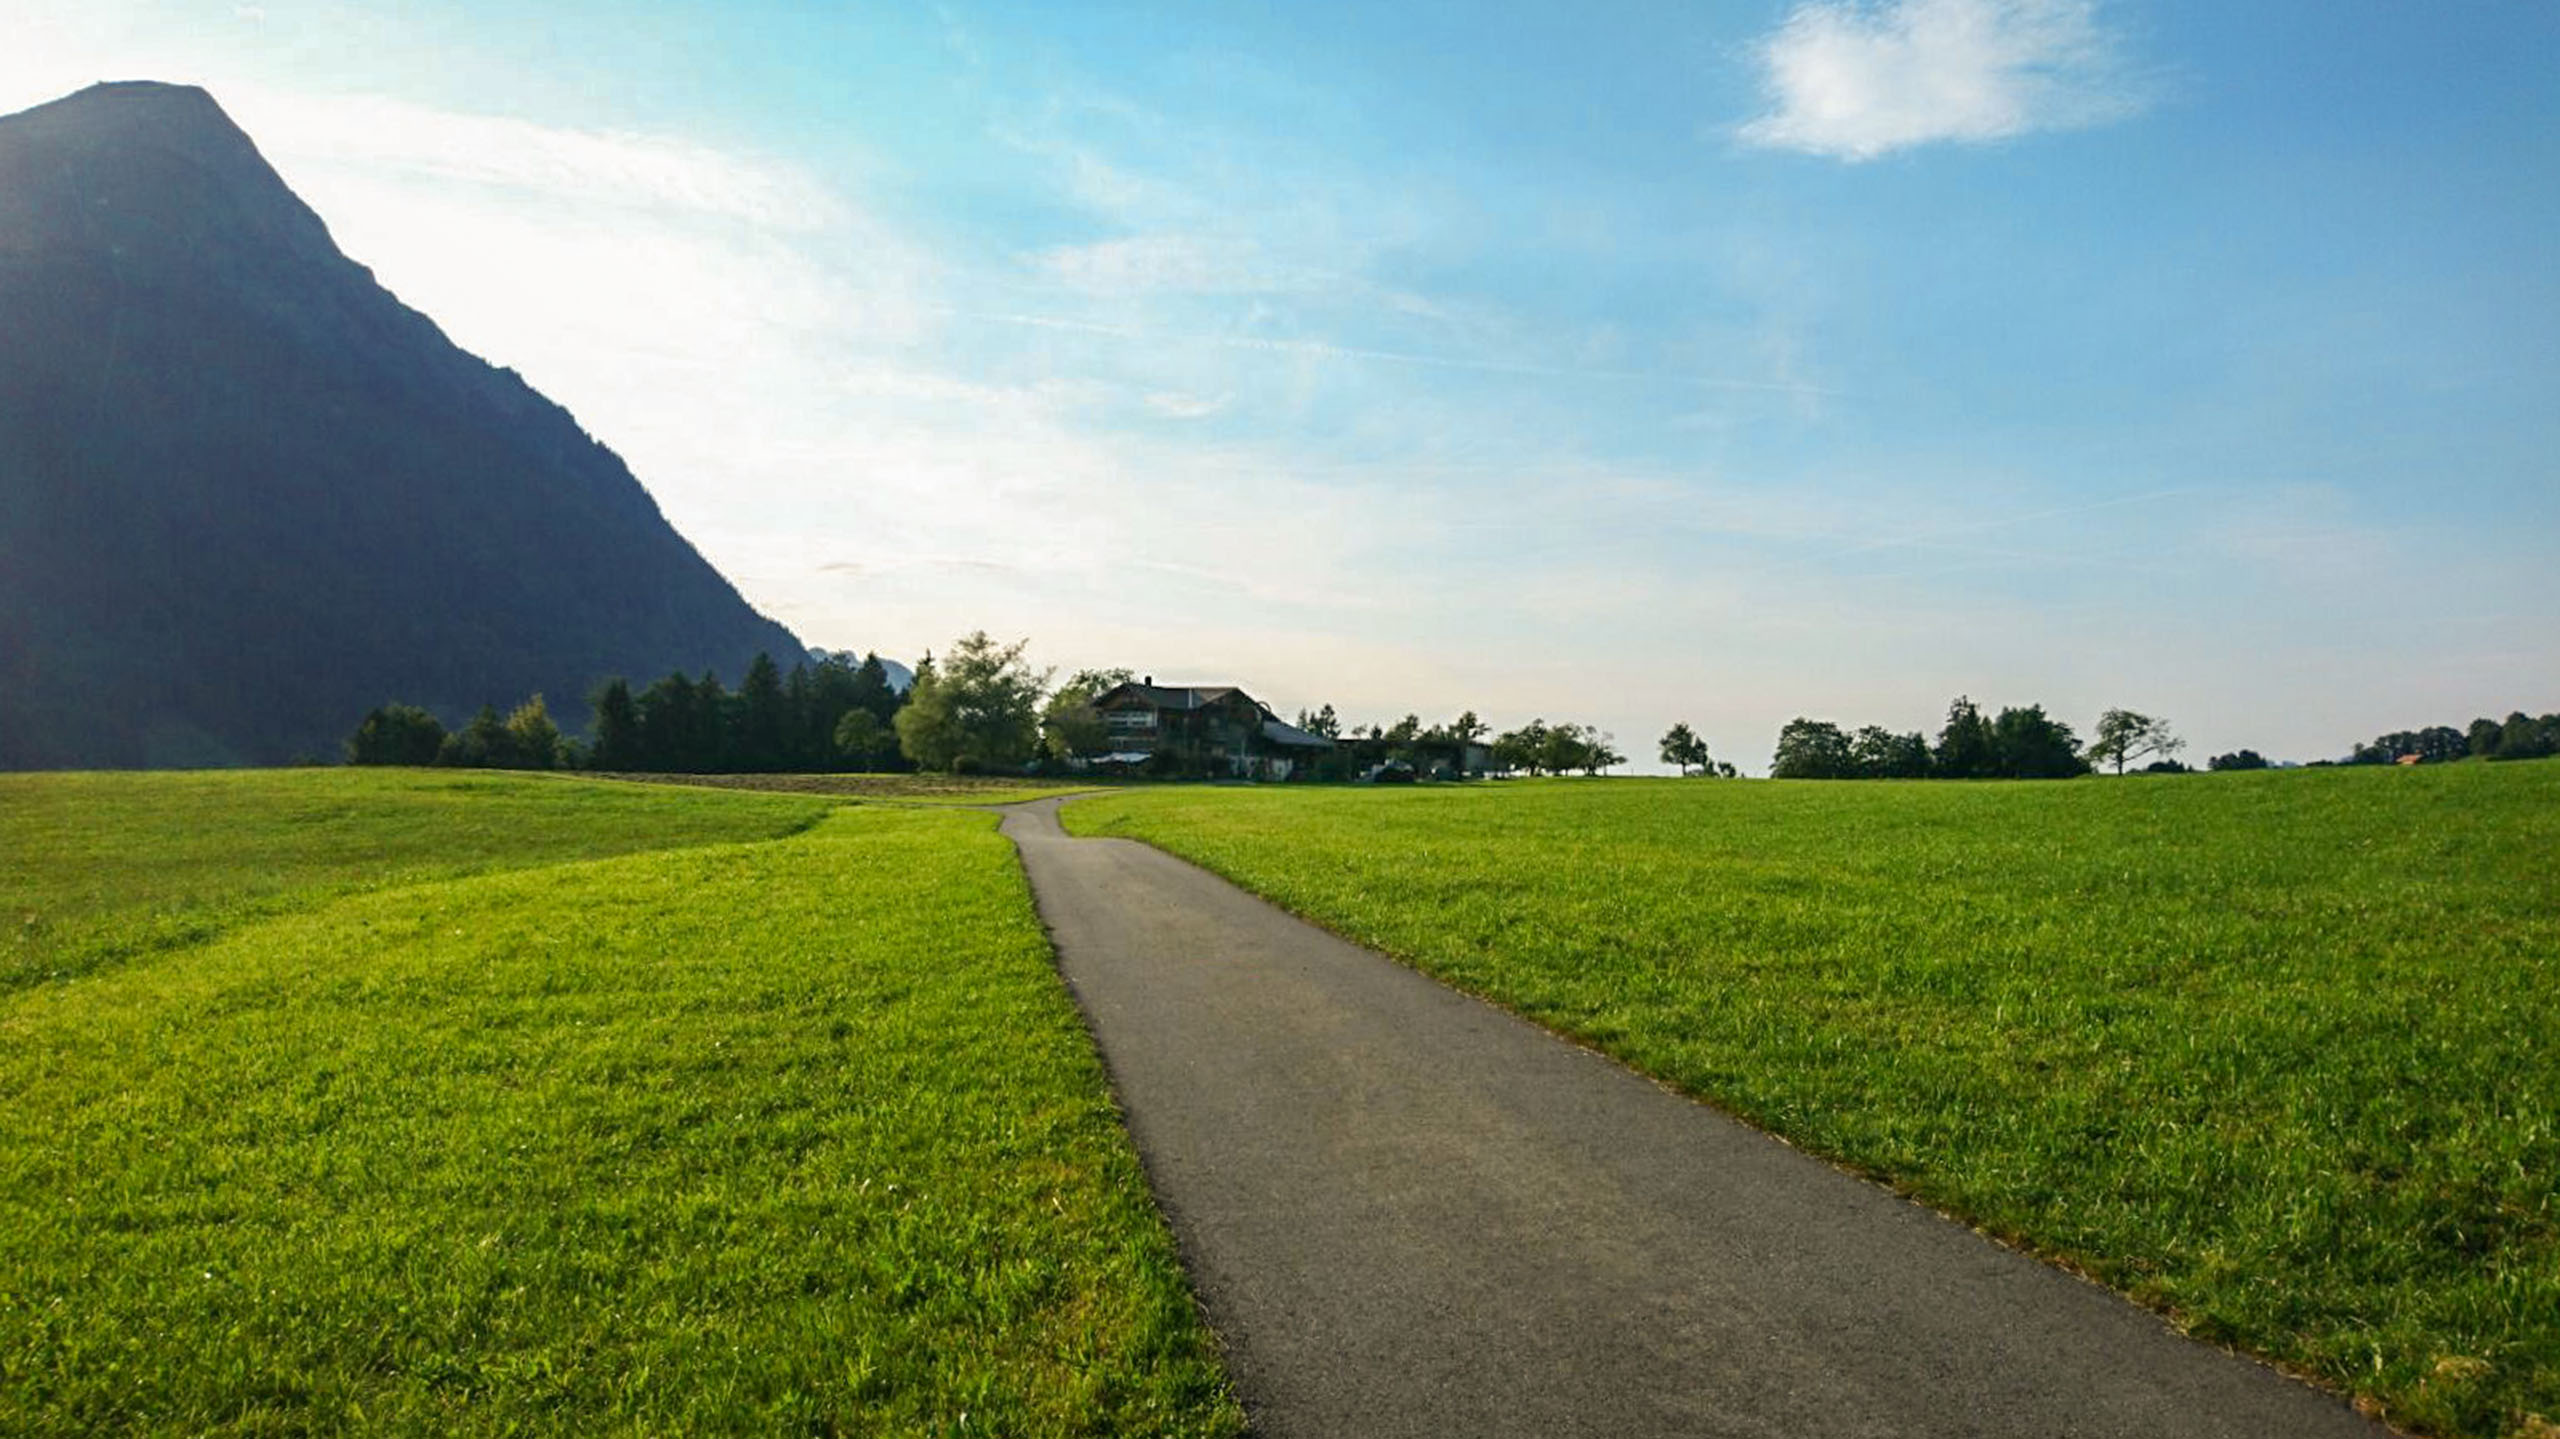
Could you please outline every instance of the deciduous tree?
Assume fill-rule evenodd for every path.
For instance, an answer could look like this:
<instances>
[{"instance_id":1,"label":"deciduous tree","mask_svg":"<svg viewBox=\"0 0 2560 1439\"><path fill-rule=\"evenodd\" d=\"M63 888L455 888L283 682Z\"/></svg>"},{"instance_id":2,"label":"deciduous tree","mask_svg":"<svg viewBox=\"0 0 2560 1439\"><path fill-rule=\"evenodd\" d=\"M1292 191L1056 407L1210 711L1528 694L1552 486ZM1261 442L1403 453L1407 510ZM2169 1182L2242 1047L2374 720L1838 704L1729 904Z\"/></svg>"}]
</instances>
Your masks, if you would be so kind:
<instances>
[{"instance_id":1,"label":"deciduous tree","mask_svg":"<svg viewBox=\"0 0 2560 1439\"><path fill-rule=\"evenodd\" d=\"M1050 755L1058 759L1087 758L1109 752L1110 738L1104 719L1092 701L1134 677L1128 669L1078 670L1050 696L1041 718L1042 743Z\"/></svg>"},{"instance_id":2,"label":"deciduous tree","mask_svg":"<svg viewBox=\"0 0 2560 1439\"><path fill-rule=\"evenodd\" d=\"M2001 777L2017 779L2069 778L2087 773L2090 765L2082 758L2076 736L2068 725L2047 715L2040 705L2003 708L1992 727L1997 764L1996 771Z\"/></svg>"},{"instance_id":3,"label":"deciduous tree","mask_svg":"<svg viewBox=\"0 0 2560 1439\"><path fill-rule=\"evenodd\" d=\"M395 765L422 766L436 763L446 735L441 723L424 709L404 704L391 704L370 711L344 745L350 765Z\"/></svg>"},{"instance_id":4,"label":"deciduous tree","mask_svg":"<svg viewBox=\"0 0 2560 1439\"><path fill-rule=\"evenodd\" d=\"M2115 773L2121 776L2128 764L2151 758L2169 759L2185 747L2185 742L2174 735L2166 720L2126 709L2107 709L2097 722L2095 733L2084 754L2092 764L2111 764Z\"/></svg>"},{"instance_id":5,"label":"deciduous tree","mask_svg":"<svg viewBox=\"0 0 2560 1439\"><path fill-rule=\"evenodd\" d=\"M1773 758L1772 778L1805 779L1837 779L1853 777L1855 770L1852 746L1848 736L1834 723L1797 717L1782 728Z\"/></svg>"},{"instance_id":6,"label":"deciduous tree","mask_svg":"<svg viewBox=\"0 0 2560 1439\"><path fill-rule=\"evenodd\" d=\"M561 748L561 734L548 713L544 697L537 693L510 713L505 723L513 767L547 770L558 766Z\"/></svg>"},{"instance_id":7,"label":"deciduous tree","mask_svg":"<svg viewBox=\"0 0 2560 1439\"><path fill-rule=\"evenodd\" d=\"M856 707L848 709L840 718L832 739L839 756L858 770L871 771L883 756L896 747L897 737L868 710Z\"/></svg>"},{"instance_id":8,"label":"deciduous tree","mask_svg":"<svg viewBox=\"0 0 2560 1439\"><path fill-rule=\"evenodd\" d=\"M1033 755L1039 739L1039 700L1047 684L1048 673L1032 671L1024 657L1027 640L1001 646L981 630L959 640L939 664L921 668L894 723L903 752L921 768L937 770L991 770L1019 766Z\"/></svg>"},{"instance_id":9,"label":"deciduous tree","mask_svg":"<svg viewBox=\"0 0 2560 1439\"><path fill-rule=\"evenodd\" d=\"M1674 765L1683 778L1694 768L1703 774L1712 774L1713 761L1707 745L1686 722L1677 722L1661 737L1658 754L1662 762Z\"/></svg>"}]
</instances>

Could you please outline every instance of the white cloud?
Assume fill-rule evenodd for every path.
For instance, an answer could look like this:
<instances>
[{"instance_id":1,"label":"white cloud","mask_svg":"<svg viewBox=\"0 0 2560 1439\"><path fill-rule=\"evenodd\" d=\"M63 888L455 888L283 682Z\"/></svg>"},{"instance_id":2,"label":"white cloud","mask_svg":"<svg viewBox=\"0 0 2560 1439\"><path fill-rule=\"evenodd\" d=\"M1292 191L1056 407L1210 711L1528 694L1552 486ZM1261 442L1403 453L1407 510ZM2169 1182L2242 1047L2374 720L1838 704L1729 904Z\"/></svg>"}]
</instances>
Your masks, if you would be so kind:
<instances>
[{"instance_id":1,"label":"white cloud","mask_svg":"<svg viewBox=\"0 0 2560 1439\"><path fill-rule=\"evenodd\" d=\"M217 95L261 144L303 164L359 168L376 176L472 185L535 195L549 202L692 214L778 231L811 233L847 219L845 209L827 189L795 169L668 137L556 127L514 118L464 114L379 96L294 94L227 88Z\"/></svg>"},{"instance_id":2,"label":"white cloud","mask_svg":"<svg viewBox=\"0 0 2560 1439\"><path fill-rule=\"evenodd\" d=\"M2123 74L2115 41L2097 21L2098 0L1892 0L1878 6L1856 0L1807 0L1759 48L1772 110L1740 129L1746 143L1861 161L1929 142L1987 142L2038 131L2090 126L2140 110L2144 98Z\"/></svg>"},{"instance_id":3,"label":"white cloud","mask_svg":"<svg viewBox=\"0 0 2560 1439\"><path fill-rule=\"evenodd\" d=\"M1154 391L1144 397L1145 406L1157 413L1176 419L1198 419L1215 415L1227 407L1231 399L1229 395L1202 396L1179 391Z\"/></svg>"}]
</instances>

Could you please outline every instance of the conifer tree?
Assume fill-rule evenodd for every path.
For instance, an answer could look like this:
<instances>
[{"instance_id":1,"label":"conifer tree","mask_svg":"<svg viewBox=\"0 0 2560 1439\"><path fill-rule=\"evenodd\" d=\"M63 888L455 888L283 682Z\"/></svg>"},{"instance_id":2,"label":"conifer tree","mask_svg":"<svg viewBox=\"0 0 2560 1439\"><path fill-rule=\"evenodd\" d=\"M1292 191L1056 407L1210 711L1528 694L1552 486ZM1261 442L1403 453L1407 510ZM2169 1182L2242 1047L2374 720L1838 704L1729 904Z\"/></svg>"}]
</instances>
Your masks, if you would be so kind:
<instances>
[{"instance_id":1,"label":"conifer tree","mask_svg":"<svg viewBox=\"0 0 2560 1439\"><path fill-rule=\"evenodd\" d=\"M590 700L594 711L593 742L589 757L591 768L608 771L634 771L644 767L639 714L628 682L617 675L598 688Z\"/></svg>"},{"instance_id":2,"label":"conifer tree","mask_svg":"<svg viewBox=\"0 0 2560 1439\"><path fill-rule=\"evenodd\" d=\"M736 701L736 722L732 730L727 769L750 772L774 772L790 767L788 739L791 732L788 704L778 666L768 653L759 652L746 671Z\"/></svg>"}]
</instances>

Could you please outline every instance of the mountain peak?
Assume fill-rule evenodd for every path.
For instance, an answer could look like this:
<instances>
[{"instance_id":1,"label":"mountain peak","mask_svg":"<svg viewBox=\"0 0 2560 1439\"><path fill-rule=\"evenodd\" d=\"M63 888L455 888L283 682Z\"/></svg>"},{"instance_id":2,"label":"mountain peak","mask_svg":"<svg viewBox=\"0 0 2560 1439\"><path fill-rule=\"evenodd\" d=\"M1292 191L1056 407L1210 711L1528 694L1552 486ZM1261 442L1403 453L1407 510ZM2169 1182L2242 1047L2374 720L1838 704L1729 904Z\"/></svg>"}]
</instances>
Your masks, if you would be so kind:
<instances>
[{"instance_id":1,"label":"mountain peak","mask_svg":"<svg viewBox=\"0 0 2560 1439\"><path fill-rule=\"evenodd\" d=\"M0 119L0 233L0 248L43 246L47 238L26 228L80 228L94 246L118 255L202 252L246 245L323 261L338 254L325 226L291 191L211 94L200 87L145 81L99 83L61 99Z\"/></svg>"},{"instance_id":2,"label":"mountain peak","mask_svg":"<svg viewBox=\"0 0 2560 1439\"><path fill-rule=\"evenodd\" d=\"M100 82L65 97L1 119L0 128L45 131L49 137L78 137L99 148L141 145L188 154L199 160L257 158L255 147L208 91L196 86L150 81Z\"/></svg>"},{"instance_id":3,"label":"mountain peak","mask_svg":"<svg viewBox=\"0 0 2560 1439\"><path fill-rule=\"evenodd\" d=\"M797 652L790 632L759 615L667 522L622 462L519 380L464 352L349 259L209 94L188 85L105 84L0 120L0 767L267 760L327 751L366 708L398 698L456 718L540 690L572 725L597 678L739 668L755 651Z\"/></svg>"}]
</instances>

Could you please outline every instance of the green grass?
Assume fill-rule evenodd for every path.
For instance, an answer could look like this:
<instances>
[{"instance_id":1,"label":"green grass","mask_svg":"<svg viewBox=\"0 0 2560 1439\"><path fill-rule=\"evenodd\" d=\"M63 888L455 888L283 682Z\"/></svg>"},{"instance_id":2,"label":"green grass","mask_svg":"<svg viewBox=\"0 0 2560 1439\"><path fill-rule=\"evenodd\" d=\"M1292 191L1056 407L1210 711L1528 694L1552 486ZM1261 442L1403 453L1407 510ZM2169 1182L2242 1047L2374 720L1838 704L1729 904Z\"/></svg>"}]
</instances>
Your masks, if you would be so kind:
<instances>
[{"instance_id":1,"label":"green grass","mask_svg":"<svg viewBox=\"0 0 2560 1439\"><path fill-rule=\"evenodd\" d=\"M2529 1432L2560 1400L2560 762L1996 785L1600 781L1375 791L1163 790L1077 801L1064 811L1071 830L1138 837L1199 862L1313 919L1600 1048L1761 1125L2087 1271L2175 1315L2194 1332L2294 1364L2420 1430L2469 1435Z\"/></svg>"},{"instance_id":2,"label":"green grass","mask_svg":"<svg viewBox=\"0 0 2560 1439\"><path fill-rule=\"evenodd\" d=\"M920 804L995 805L1087 792L1106 786L1095 783L1012 777L898 773L894 774L614 774L601 777L630 782L843 797L889 803Z\"/></svg>"},{"instance_id":3,"label":"green grass","mask_svg":"<svg viewBox=\"0 0 2560 1439\"><path fill-rule=\"evenodd\" d=\"M807 828L837 806L820 797L721 797L487 772L334 770L173 773L0 774L0 993L206 940L239 923L353 891L501 868L584 860L654 849L777 837Z\"/></svg>"},{"instance_id":4,"label":"green grass","mask_svg":"<svg viewBox=\"0 0 2560 1439\"><path fill-rule=\"evenodd\" d=\"M182 823L134 791L99 852L136 878L155 874L155 846L195 866L196 880L161 889L163 914L190 893L222 920L207 937L0 998L0 1434L1235 1433L1242 1425L1081 1025L1061 989L1012 852L987 816L500 776L458 808L447 776L250 775ZM410 865L473 863L485 872L365 888L336 850L352 834ZM622 822L688 847L576 860L570 830ZM72 914L84 886L13 854L11 887ZM321 818L293 845L276 808L322 814L352 794L365 819ZM24 781L0 795L21 834L30 790L83 781ZM233 827L258 862L216 865ZM197 777L122 777L194 796ZM501 816L539 844L483 832Z\"/></svg>"}]
</instances>

